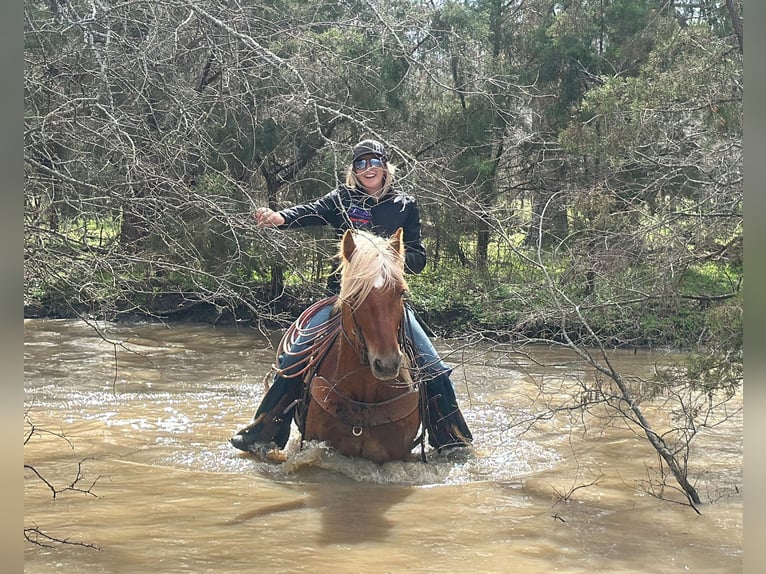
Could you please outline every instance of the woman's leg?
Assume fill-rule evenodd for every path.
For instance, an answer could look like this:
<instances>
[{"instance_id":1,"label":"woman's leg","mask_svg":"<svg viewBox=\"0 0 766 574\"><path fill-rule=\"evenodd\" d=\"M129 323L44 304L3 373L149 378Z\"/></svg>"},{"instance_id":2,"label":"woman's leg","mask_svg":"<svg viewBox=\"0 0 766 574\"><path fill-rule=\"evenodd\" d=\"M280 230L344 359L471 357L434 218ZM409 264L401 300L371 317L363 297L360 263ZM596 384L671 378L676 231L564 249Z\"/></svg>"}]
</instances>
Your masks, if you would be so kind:
<instances>
[{"instance_id":1,"label":"woman's leg","mask_svg":"<svg viewBox=\"0 0 766 574\"><path fill-rule=\"evenodd\" d=\"M418 320L413 310L407 305L406 310L407 314L406 323L408 336L416 351L415 361L418 368L417 379L425 383L428 400L428 410L429 416L428 427L429 443L436 448L459 445L464 446L472 442L472 435L459 408L450 376L452 369L440 357Z\"/></svg>"},{"instance_id":2,"label":"woman's leg","mask_svg":"<svg viewBox=\"0 0 766 574\"><path fill-rule=\"evenodd\" d=\"M405 322L407 327L406 332L416 351L416 360L419 371L420 378L430 379L434 378L440 374L446 373L448 377L452 370L440 357L428 336L419 322L413 310L408 306L406 306L407 317Z\"/></svg>"},{"instance_id":3,"label":"woman's leg","mask_svg":"<svg viewBox=\"0 0 766 574\"><path fill-rule=\"evenodd\" d=\"M332 301L328 299L326 304L316 311L304 326L304 331L308 329L309 333L300 335L288 353L282 353L278 358L280 373L276 374L270 387L263 398L253 418L253 423L241 430L230 439L231 444L238 449L248 451L252 445L275 443L281 448L285 446L289 438L296 401L300 398L302 376L291 376L300 371L303 365L301 352L308 348L314 340L314 336L310 331L320 326L329 319L332 308Z\"/></svg>"}]
</instances>

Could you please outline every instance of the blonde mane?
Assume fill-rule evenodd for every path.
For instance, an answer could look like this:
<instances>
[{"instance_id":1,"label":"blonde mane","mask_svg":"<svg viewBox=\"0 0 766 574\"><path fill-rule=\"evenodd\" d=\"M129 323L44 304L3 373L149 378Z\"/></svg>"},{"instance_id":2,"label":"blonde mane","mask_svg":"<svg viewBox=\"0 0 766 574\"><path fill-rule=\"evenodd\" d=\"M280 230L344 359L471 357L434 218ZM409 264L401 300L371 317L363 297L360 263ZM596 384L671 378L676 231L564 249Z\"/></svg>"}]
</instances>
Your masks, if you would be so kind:
<instances>
[{"instance_id":1,"label":"blonde mane","mask_svg":"<svg viewBox=\"0 0 766 574\"><path fill-rule=\"evenodd\" d=\"M399 286L403 289L408 289L404 273L404 257L389 246L389 240L365 231L354 231L354 241L355 247L349 261L343 255L343 247L339 248L341 263L338 271L341 275L341 289L336 306L345 301L355 308L365 300L374 287L388 288Z\"/></svg>"}]
</instances>

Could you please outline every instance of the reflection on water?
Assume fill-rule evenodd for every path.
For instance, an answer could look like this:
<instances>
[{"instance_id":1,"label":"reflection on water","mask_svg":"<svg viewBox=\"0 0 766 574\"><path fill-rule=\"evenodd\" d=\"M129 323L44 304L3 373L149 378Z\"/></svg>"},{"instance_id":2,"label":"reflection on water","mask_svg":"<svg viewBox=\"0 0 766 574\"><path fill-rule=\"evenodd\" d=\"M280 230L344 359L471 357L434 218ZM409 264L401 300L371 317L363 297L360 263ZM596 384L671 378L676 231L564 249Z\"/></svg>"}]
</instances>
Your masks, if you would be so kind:
<instances>
[{"instance_id":1,"label":"reflection on water","mask_svg":"<svg viewBox=\"0 0 766 574\"><path fill-rule=\"evenodd\" d=\"M295 432L287 448L288 461L280 465L261 463L229 446L227 437L249 422L263 392L279 334L268 340L252 330L203 326L102 325L102 337L82 322L33 320L25 322L25 410L35 431L25 448L25 460L61 488L83 473L77 485L93 493L61 492L54 501L49 490L29 475L25 482L25 523L58 538L98 545L99 551L75 545L26 546L26 572L300 572L421 572L474 570L484 572L734 572L742 569L742 427L739 415L702 437L693 455L703 473L700 480L702 498L716 501L703 507L701 517L683 506L650 496L640 487L648 467L658 464L650 448L628 428L600 421L583 427L564 418L541 422L525 434L510 421L536 412L541 390L536 382L588 376L569 356L539 348L533 358L481 346L462 347L460 341L438 341L455 370L456 391L477 446L470 455L428 453L428 463L400 462L382 465L341 457L321 443L300 444ZM620 370L648 374L658 355L630 352L613 357Z\"/></svg>"}]
</instances>

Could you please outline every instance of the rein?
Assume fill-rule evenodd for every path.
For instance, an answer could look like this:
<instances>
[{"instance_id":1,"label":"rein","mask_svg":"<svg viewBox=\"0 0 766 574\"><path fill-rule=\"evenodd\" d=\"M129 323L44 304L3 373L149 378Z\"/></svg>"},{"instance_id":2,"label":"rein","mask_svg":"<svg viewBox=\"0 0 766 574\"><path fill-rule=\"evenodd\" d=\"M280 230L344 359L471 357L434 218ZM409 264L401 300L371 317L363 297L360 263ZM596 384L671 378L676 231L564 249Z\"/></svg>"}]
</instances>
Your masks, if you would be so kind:
<instances>
[{"instance_id":1,"label":"rein","mask_svg":"<svg viewBox=\"0 0 766 574\"><path fill-rule=\"evenodd\" d=\"M279 357L283 354L300 358L289 368L288 372L275 366L273 367L279 376L288 377L297 377L303 375L315 367L321 360L334 342L342 328L340 314L333 315L326 321L314 327L307 326L309 322L319 310L328 305L333 305L338 296L334 296L318 301L307 308L289 328L283 336L277 349L277 359L276 364L280 364ZM300 337L313 342L305 349L295 352L291 350Z\"/></svg>"},{"instance_id":2,"label":"rein","mask_svg":"<svg viewBox=\"0 0 766 574\"><path fill-rule=\"evenodd\" d=\"M352 334L357 338L354 341L348 334L341 320L341 331L348 344L356 350L359 356L360 362L363 365L369 365L368 353L366 343L363 332L357 321L354 311L351 309L350 313L355 327L352 330Z\"/></svg>"}]
</instances>

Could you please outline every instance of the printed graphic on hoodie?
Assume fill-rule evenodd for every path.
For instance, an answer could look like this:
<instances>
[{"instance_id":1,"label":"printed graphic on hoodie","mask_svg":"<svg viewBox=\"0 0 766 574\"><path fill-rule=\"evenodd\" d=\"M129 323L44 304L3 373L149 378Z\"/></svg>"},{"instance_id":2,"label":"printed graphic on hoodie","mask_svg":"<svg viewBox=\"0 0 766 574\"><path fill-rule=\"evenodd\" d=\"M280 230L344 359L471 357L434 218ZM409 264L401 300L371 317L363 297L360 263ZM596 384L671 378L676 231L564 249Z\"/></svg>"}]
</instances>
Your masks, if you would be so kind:
<instances>
[{"instance_id":1,"label":"printed graphic on hoodie","mask_svg":"<svg viewBox=\"0 0 766 574\"><path fill-rule=\"evenodd\" d=\"M348 209L349 217L355 228L369 228L372 222L372 216L370 211L360 207L353 205Z\"/></svg>"}]
</instances>

